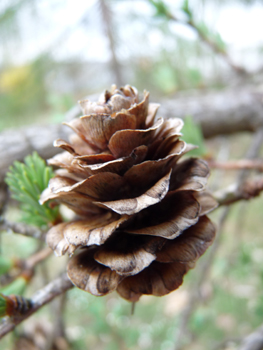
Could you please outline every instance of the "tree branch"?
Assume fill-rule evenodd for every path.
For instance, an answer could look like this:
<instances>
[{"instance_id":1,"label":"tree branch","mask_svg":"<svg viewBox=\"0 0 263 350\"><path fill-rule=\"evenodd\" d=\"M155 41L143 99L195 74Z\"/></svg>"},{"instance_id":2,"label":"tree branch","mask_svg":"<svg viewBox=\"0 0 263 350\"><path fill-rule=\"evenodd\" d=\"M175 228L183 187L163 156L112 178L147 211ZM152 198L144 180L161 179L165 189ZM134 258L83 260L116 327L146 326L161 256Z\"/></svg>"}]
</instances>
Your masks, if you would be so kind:
<instances>
[{"instance_id":1,"label":"tree branch","mask_svg":"<svg viewBox=\"0 0 263 350\"><path fill-rule=\"evenodd\" d=\"M34 268L37 264L41 262L51 255L53 252L51 248L47 247L47 248L42 249L33 254L22 262L23 269L24 268L28 270L29 269L34 269Z\"/></svg>"},{"instance_id":2,"label":"tree branch","mask_svg":"<svg viewBox=\"0 0 263 350\"><path fill-rule=\"evenodd\" d=\"M30 316L43 306L48 303L56 297L64 293L68 290L74 286L72 284L65 273L62 276L51 282L43 288L38 291L34 294L30 300L32 305L32 307L24 314L18 317L14 318L4 318L0 325L0 339L5 335L10 332L19 324Z\"/></svg>"},{"instance_id":3,"label":"tree branch","mask_svg":"<svg viewBox=\"0 0 263 350\"><path fill-rule=\"evenodd\" d=\"M191 19L184 24L187 24L197 33L199 37L207 46L211 48L213 52L221 56L225 61L236 73L241 74L248 74L244 67L239 66L233 62L226 50L219 47L216 43L211 40L203 33L195 22Z\"/></svg>"},{"instance_id":4,"label":"tree branch","mask_svg":"<svg viewBox=\"0 0 263 350\"><path fill-rule=\"evenodd\" d=\"M261 325L258 329L244 338L242 342L240 348L239 346L238 350L262 350L263 346L263 325Z\"/></svg>"},{"instance_id":5,"label":"tree branch","mask_svg":"<svg viewBox=\"0 0 263 350\"><path fill-rule=\"evenodd\" d=\"M220 91L182 93L178 93L175 97L168 100L160 100L161 105L158 115L166 118L170 117L183 118L187 115L191 115L195 122L199 123L206 138L222 134L229 134L244 131L256 131L258 127L263 126L263 92L256 88L246 86L242 88L233 88ZM72 131L64 125L49 124L51 125L32 126L15 130L7 130L0 133L0 182L2 182L9 167L16 160L22 161L25 156L36 150L42 158L47 159L60 151L53 146L53 141L59 138L66 139ZM69 121L80 114L79 106L75 106L65 115L65 119ZM94 100L94 94L89 99Z\"/></svg>"},{"instance_id":6,"label":"tree branch","mask_svg":"<svg viewBox=\"0 0 263 350\"><path fill-rule=\"evenodd\" d=\"M119 86L123 85L123 81L121 72L121 68L116 54L116 50L114 36L112 30L112 18L110 9L109 4L108 5L106 0L100 0L99 2L102 12L103 22L105 30L105 33L108 39L111 55L111 62L112 70L114 73L115 83Z\"/></svg>"},{"instance_id":7,"label":"tree branch","mask_svg":"<svg viewBox=\"0 0 263 350\"><path fill-rule=\"evenodd\" d=\"M263 190L263 177L257 177L255 178L246 180L242 184L238 185L239 184L233 184L228 187L225 189L220 189L220 190L213 193L214 198L218 201L219 205L227 205L232 204L240 200L248 200L255 197L259 196L260 194Z\"/></svg>"},{"instance_id":8,"label":"tree branch","mask_svg":"<svg viewBox=\"0 0 263 350\"><path fill-rule=\"evenodd\" d=\"M244 159L232 161L225 161L225 162L213 160L214 159L209 159L207 160L206 160L210 168L214 168L228 170L237 170L244 169L257 170L263 172L263 160L259 159L249 160L251 159Z\"/></svg>"},{"instance_id":9,"label":"tree branch","mask_svg":"<svg viewBox=\"0 0 263 350\"><path fill-rule=\"evenodd\" d=\"M44 231L41 230L33 226L20 222L13 222L6 220L2 220L4 221L0 223L0 232L3 231L11 231L14 233L21 234L25 236L33 237L39 239L44 239Z\"/></svg>"},{"instance_id":10,"label":"tree branch","mask_svg":"<svg viewBox=\"0 0 263 350\"><path fill-rule=\"evenodd\" d=\"M248 74L244 67L239 66L233 62L228 53L226 49L220 45L215 41L212 40L201 28L198 24L194 21L192 12L188 7L188 11L183 11L187 14L188 18L187 20L181 20L171 13L167 7L164 7L162 12L161 10L161 14L166 16L167 19L187 26L191 27L197 34L200 40L206 44L214 53L222 57L225 61L236 73L244 75ZM154 6L156 7L158 12L158 6L153 2ZM163 2L159 2L159 4L161 3Z\"/></svg>"},{"instance_id":11,"label":"tree branch","mask_svg":"<svg viewBox=\"0 0 263 350\"><path fill-rule=\"evenodd\" d=\"M183 118L187 115L191 115L194 121L200 124L205 138L210 138L215 136L235 133L245 131L255 132L263 123L263 93L260 89L255 87L246 86L244 87L231 88L219 91L217 90L207 92L203 91L198 91L186 93L179 93L172 99L160 101L161 105L158 114L166 118L169 117Z\"/></svg>"}]
</instances>

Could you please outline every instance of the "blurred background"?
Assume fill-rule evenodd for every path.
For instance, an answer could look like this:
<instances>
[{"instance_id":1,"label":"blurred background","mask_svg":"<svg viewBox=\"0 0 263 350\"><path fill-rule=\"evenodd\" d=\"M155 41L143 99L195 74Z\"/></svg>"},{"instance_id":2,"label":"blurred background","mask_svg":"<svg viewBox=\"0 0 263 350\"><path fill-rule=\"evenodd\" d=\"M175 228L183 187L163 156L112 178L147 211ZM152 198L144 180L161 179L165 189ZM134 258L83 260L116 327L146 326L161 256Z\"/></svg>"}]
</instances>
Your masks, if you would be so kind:
<instances>
[{"instance_id":1,"label":"blurred background","mask_svg":"<svg viewBox=\"0 0 263 350\"><path fill-rule=\"evenodd\" d=\"M137 87L141 91L148 88L153 99L174 95L179 90L218 88L228 85L234 77L233 69L222 56L217 54L205 43L201 40L195 29L187 24L189 17L183 8L188 1L180 0L163 2L177 20L169 19L158 5L158 1L142 0L63 1L59 0L1 0L0 7L0 84L1 128L23 125L37 121L46 122L62 120L65 112L80 99L90 94L100 92L114 83L121 85L128 83ZM226 48L233 62L251 71L256 70L262 65L263 40L262 35L263 26L262 21L263 14L262 1L244 0L221 1L217 0L198 0L188 2L197 28L222 51Z\"/></svg>"},{"instance_id":2,"label":"blurred background","mask_svg":"<svg viewBox=\"0 0 263 350\"><path fill-rule=\"evenodd\" d=\"M199 94L247 85L262 88L263 48L263 2L259 0L164 0L73 0L0 0L0 131L35 124L61 123L65 119L65 115L78 101L86 96L99 93L113 84L121 85L128 84L136 86L139 91L150 90L151 102L159 102L165 99L171 100L194 91ZM186 276L184 286L164 298L142 297L131 316L131 305L115 294L100 299L76 289L67 293L63 311L64 341L48 347L44 340L50 333L60 311L53 304L44 308L18 328L16 332L1 341L1 350L30 349L28 344L23 348L22 338L35 339L36 347L31 349L90 349L97 350L132 349L167 350L238 349L243 338L263 323L263 260L262 213L263 199L259 197L248 203L241 202L233 205L227 219L221 227L223 208L210 215L215 222L219 222L220 236L212 253L201 258L196 268ZM201 137L196 141L201 147L203 157L224 160L243 159L254 137L250 132L242 132L206 140ZM32 238L14 236L6 233L1 235L2 255L25 258L35 251L37 244ZM215 191L237 180L237 170L218 170L213 171L210 180L210 188ZM63 271L66 257L59 260L53 256L46 265L45 271L49 279ZM37 277L35 283L39 287L44 283ZM28 291L29 296L36 289L32 285ZM14 210L10 215L15 218L18 213Z\"/></svg>"}]
</instances>

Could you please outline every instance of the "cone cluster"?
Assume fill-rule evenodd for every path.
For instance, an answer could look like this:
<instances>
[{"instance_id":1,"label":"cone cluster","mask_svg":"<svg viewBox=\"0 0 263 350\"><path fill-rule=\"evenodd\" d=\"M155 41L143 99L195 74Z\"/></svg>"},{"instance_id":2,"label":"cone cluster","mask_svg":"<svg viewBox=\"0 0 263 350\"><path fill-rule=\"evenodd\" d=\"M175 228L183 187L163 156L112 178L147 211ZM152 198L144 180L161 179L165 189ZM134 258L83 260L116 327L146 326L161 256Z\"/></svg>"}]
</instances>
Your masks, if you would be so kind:
<instances>
[{"instance_id":1,"label":"cone cluster","mask_svg":"<svg viewBox=\"0 0 263 350\"><path fill-rule=\"evenodd\" d=\"M74 211L76 215L72 222L64 222L52 227L47 234L47 243L58 256L68 253L71 257L68 264L68 276L77 287L98 296L104 295L115 290L124 298L131 301L137 301L143 293L161 296L173 291L181 285L185 273L194 266L196 261L206 250L215 237L215 227L205 214L216 207L217 203L205 189L209 171L206 161L193 158L180 159L193 147L180 140L183 123L181 119L155 119L159 104L149 103L149 93L145 92L141 100L136 89L128 85L119 89L115 85L101 96L98 102L81 101L80 105L84 115L67 124L74 132L71 136L69 142L62 140L55 141L55 146L65 150L49 160L49 164L58 167L55 177L50 180L48 188L42 193L41 203L52 200L65 205Z\"/></svg>"}]
</instances>

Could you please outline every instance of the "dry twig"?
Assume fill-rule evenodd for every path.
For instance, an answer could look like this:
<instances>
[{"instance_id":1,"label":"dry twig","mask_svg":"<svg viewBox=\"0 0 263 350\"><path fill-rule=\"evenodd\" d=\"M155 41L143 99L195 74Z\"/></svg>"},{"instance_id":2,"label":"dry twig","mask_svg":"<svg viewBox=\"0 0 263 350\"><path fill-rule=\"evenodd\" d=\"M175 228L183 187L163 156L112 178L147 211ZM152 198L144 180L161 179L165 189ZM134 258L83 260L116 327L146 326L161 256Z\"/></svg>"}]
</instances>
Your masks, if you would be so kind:
<instances>
[{"instance_id":1,"label":"dry twig","mask_svg":"<svg viewBox=\"0 0 263 350\"><path fill-rule=\"evenodd\" d=\"M206 138L218 135L236 133L242 131L254 131L263 125L262 109L263 107L262 92L259 88L248 86L244 86L241 88L230 88L219 91L182 93L178 93L175 97L168 100L161 101L161 106L158 114L165 118L172 116L176 118L183 118L187 115L191 115L194 121L199 123ZM68 139L70 129L61 125L51 124L45 126L41 125L37 126L31 126L14 130L7 130L0 133L0 183L3 182L6 173L9 167L16 160L23 161L24 157L36 150L42 158L48 159L60 151L52 145L55 139ZM65 115L65 119L68 121L76 117L80 114L79 106L75 106ZM93 94L87 98L92 101L96 99Z\"/></svg>"},{"instance_id":2,"label":"dry twig","mask_svg":"<svg viewBox=\"0 0 263 350\"><path fill-rule=\"evenodd\" d=\"M0 232L3 231L10 231L17 234L22 234L22 235L31 237L44 240L44 231L41 230L33 226L31 226L21 222L12 222L7 220L3 220L0 224Z\"/></svg>"},{"instance_id":3,"label":"dry twig","mask_svg":"<svg viewBox=\"0 0 263 350\"><path fill-rule=\"evenodd\" d=\"M196 269L197 280L193 284L190 289L190 293L188 302L186 307L183 311L178 329L177 328L176 343L174 350L179 350L184 349L182 345L186 332L187 334L188 323L191 317L197 306L200 299L200 289L204 282L207 278L209 274L215 255L220 245L223 228L229 213L231 207L226 207L223 211L219 220L217 234L216 238L207 255L205 260L200 261L199 265Z\"/></svg>"},{"instance_id":4,"label":"dry twig","mask_svg":"<svg viewBox=\"0 0 263 350\"><path fill-rule=\"evenodd\" d=\"M190 19L186 23L198 34L199 38L217 54L221 56L225 61L236 73L241 74L248 74L248 73L245 68L238 65L233 62L226 50L221 48L214 42L207 37L200 29L194 21Z\"/></svg>"},{"instance_id":5,"label":"dry twig","mask_svg":"<svg viewBox=\"0 0 263 350\"><path fill-rule=\"evenodd\" d=\"M16 318L4 318L0 325L0 339L5 335L10 332L19 324L30 316L43 306L48 303L56 297L64 293L68 290L74 286L72 284L65 273L63 275L51 282L43 288L38 291L32 296L30 300L33 306L24 314Z\"/></svg>"},{"instance_id":6,"label":"dry twig","mask_svg":"<svg viewBox=\"0 0 263 350\"><path fill-rule=\"evenodd\" d=\"M102 17L106 36L109 42L109 44L111 55L111 65L112 70L114 73L114 80L118 86L119 86L123 85L123 81L121 71L121 67L116 54L115 39L116 36L113 35L112 24L112 18L109 3L108 5L106 0L100 0L99 2L102 12Z\"/></svg>"},{"instance_id":7,"label":"dry twig","mask_svg":"<svg viewBox=\"0 0 263 350\"><path fill-rule=\"evenodd\" d=\"M251 159L243 159L239 160L222 162L214 160L207 160L208 164L209 164L210 168L214 168L228 170L240 170L244 169L257 170L261 172L263 171L263 160L259 159L249 160Z\"/></svg>"},{"instance_id":8,"label":"dry twig","mask_svg":"<svg viewBox=\"0 0 263 350\"><path fill-rule=\"evenodd\" d=\"M167 19L169 19L184 25L187 25L193 29L197 34L200 39L216 54L222 57L225 61L236 73L244 75L247 75L248 73L245 68L238 65L233 62L226 50L220 46L214 41L211 40L202 30L198 25L198 24L194 22L193 18L190 17L188 20L184 21L174 16L171 12L167 11L168 12L165 12Z\"/></svg>"},{"instance_id":9,"label":"dry twig","mask_svg":"<svg viewBox=\"0 0 263 350\"><path fill-rule=\"evenodd\" d=\"M238 350L262 350L263 346L263 325L261 325L257 330L245 337L242 342L240 348L239 346Z\"/></svg>"},{"instance_id":10,"label":"dry twig","mask_svg":"<svg viewBox=\"0 0 263 350\"><path fill-rule=\"evenodd\" d=\"M242 184L238 185L239 184L233 184L226 188L227 189L222 189L218 191L213 194L214 198L218 201L219 205L227 205L232 204L240 200L248 200L255 197L259 196L260 194L263 190L263 177L257 177L255 178L246 180Z\"/></svg>"},{"instance_id":11,"label":"dry twig","mask_svg":"<svg viewBox=\"0 0 263 350\"><path fill-rule=\"evenodd\" d=\"M50 256L53 251L48 247L38 251L25 260L23 262L23 266L25 269L29 269L33 270L36 265L44 260L49 256Z\"/></svg>"}]
</instances>

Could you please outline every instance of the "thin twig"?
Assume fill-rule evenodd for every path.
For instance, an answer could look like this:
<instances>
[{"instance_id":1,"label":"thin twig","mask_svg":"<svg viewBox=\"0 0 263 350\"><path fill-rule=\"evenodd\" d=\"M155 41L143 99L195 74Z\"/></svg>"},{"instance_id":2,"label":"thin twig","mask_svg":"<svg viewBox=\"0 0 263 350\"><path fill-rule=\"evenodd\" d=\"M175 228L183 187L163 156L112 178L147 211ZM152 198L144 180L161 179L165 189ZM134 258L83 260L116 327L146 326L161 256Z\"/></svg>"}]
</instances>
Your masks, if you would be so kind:
<instances>
[{"instance_id":1,"label":"thin twig","mask_svg":"<svg viewBox=\"0 0 263 350\"><path fill-rule=\"evenodd\" d=\"M188 303L182 314L179 326L177 330L176 343L174 350L178 350L183 348L182 345L185 334L188 327L188 323L192 314L196 308L200 298L200 289L205 280L206 280L216 253L220 245L223 228L231 207L226 207L223 211L219 220L218 227L217 235L215 240L208 253L205 260L200 261L198 266L198 270L196 273L198 277L193 285L190 290L191 290Z\"/></svg>"},{"instance_id":2,"label":"thin twig","mask_svg":"<svg viewBox=\"0 0 263 350\"><path fill-rule=\"evenodd\" d=\"M236 73L244 75L247 75L248 73L244 67L239 66L235 64L229 56L226 50L221 47L215 42L208 38L200 28L194 21L193 18L190 18L186 21L181 20L176 17L170 12L166 12L166 15L168 19L178 22L178 23L190 26L198 35L201 40L209 47L211 48L213 52L221 56L226 62Z\"/></svg>"},{"instance_id":3,"label":"thin twig","mask_svg":"<svg viewBox=\"0 0 263 350\"><path fill-rule=\"evenodd\" d=\"M8 201L8 194L7 185L5 184L0 184L0 215L2 216L6 208Z\"/></svg>"},{"instance_id":4,"label":"thin twig","mask_svg":"<svg viewBox=\"0 0 263 350\"><path fill-rule=\"evenodd\" d=\"M105 28L105 33L108 39L110 48L111 56L111 61L112 69L114 73L115 77L115 83L119 86L123 85L123 81L121 73L120 65L117 58L116 51L114 36L112 30L112 18L109 5L106 0L100 0L99 2L102 10L103 23Z\"/></svg>"},{"instance_id":5,"label":"thin twig","mask_svg":"<svg viewBox=\"0 0 263 350\"><path fill-rule=\"evenodd\" d=\"M226 50L219 47L216 43L212 41L202 32L198 26L194 21L190 19L186 22L190 27L196 31L199 37L202 41L206 43L206 45L210 47L215 53L220 55L228 64L234 71L240 74L248 74L244 67L239 66L235 64L229 56Z\"/></svg>"},{"instance_id":6,"label":"thin twig","mask_svg":"<svg viewBox=\"0 0 263 350\"><path fill-rule=\"evenodd\" d=\"M56 301L56 303L55 307L57 312L55 312L55 316L54 335L56 337L64 337L66 336L65 331L64 317L63 316L67 300L67 296L66 294L62 294Z\"/></svg>"},{"instance_id":7,"label":"thin twig","mask_svg":"<svg viewBox=\"0 0 263 350\"><path fill-rule=\"evenodd\" d=\"M254 170L263 171L263 160L259 159L254 160L246 159L243 159L239 160L222 162L214 160L207 160L207 162L210 168L214 168L228 170L234 170L249 169Z\"/></svg>"},{"instance_id":8,"label":"thin twig","mask_svg":"<svg viewBox=\"0 0 263 350\"><path fill-rule=\"evenodd\" d=\"M224 189L219 190L214 193L213 194L214 198L218 201L219 205L229 205L241 200L248 200L255 197L259 196L260 194L263 190L263 177L257 177L255 178L246 180L245 182L240 185L236 184L233 184Z\"/></svg>"},{"instance_id":9,"label":"thin twig","mask_svg":"<svg viewBox=\"0 0 263 350\"><path fill-rule=\"evenodd\" d=\"M263 346L263 325L262 325L255 330L257 331L255 331L244 338L242 342L240 348L239 346L238 350L262 350Z\"/></svg>"},{"instance_id":10,"label":"thin twig","mask_svg":"<svg viewBox=\"0 0 263 350\"><path fill-rule=\"evenodd\" d=\"M72 284L65 273L63 275L51 282L43 288L38 291L32 296L30 300L33 306L24 314L16 318L4 318L0 326L0 339L5 335L10 332L19 324L30 316L43 306L48 303L56 297L64 293L68 290L74 286Z\"/></svg>"},{"instance_id":11,"label":"thin twig","mask_svg":"<svg viewBox=\"0 0 263 350\"><path fill-rule=\"evenodd\" d=\"M3 222L0 223L0 231L10 231L14 233L21 234L25 236L33 237L39 239L44 239L44 231L43 231L40 229L30 225L24 224L26 223L16 222L12 222L4 219Z\"/></svg>"},{"instance_id":12,"label":"thin twig","mask_svg":"<svg viewBox=\"0 0 263 350\"><path fill-rule=\"evenodd\" d=\"M220 205L230 204L243 199L247 200L254 197L258 196L263 189L263 178L261 177L246 180L250 172L251 168L245 168L237 175L237 182L226 189L218 191L214 194ZM257 162L257 158L262 146L263 140L263 129L261 126L254 134L252 138L252 142L250 147L246 155L246 161L250 161L252 165L252 162Z\"/></svg>"},{"instance_id":13,"label":"thin twig","mask_svg":"<svg viewBox=\"0 0 263 350\"><path fill-rule=\"evenodd\" d=\"M50 302L49 306L51 310L51 314L53 315L53 330L48 340L44 350L48 350L52 348L52 345L56 347L56 343L60 343L63 342L63 348L67 349L68 347L68 343L66 339L65 325L64 318L64 311L67 299L66 293L64 293L51 303Z\"/></svg>"},{"instance_id":14,"label":"thin twig","mask_svg":"<svg viewBox=\"0 0 263 350\"><path fill-rule=\"evenodd\" d=\"M246 159L254 159L258 157L258 153L259 154L262 147L263 139L263 128L261 125L255 132L252 139L252 143L246 155ZM244 171L240 172L238 179L238 183L240 184L245 181L245 180L248 176L250 172L250 170L242 170Z\"/></svg>"},{"instance_id":15,"label":"thin twig","mask_svg":"<svg viewBox=\"0 0 263 350\"><path fill-rule=\"evenodd\" d=\"M29 282L34 275L34 269L38 263L39 263L46 259L53 251L49 248L44 248L46 249L39 250L28 258L26 259L15 259L14 262L14 267L19 268L20 270L19 274L15 276L12 277L8 276L7 278L8 280L6 284L10 283L16 279L22 276Z\"/></svg>"},{"instance_id":16,"label":"thin twig","mask_svg":"<svg viewBox=\"0 0 263 350\"><path fill-rule=\"evenodd\" d=\"M34 269L34 268L36 265L44 260L54 252L48 247L38 251L25 260L23 262L23 266L27 269Z\"/></svg>"}]
</instances>

